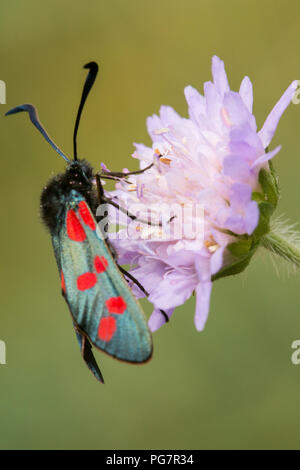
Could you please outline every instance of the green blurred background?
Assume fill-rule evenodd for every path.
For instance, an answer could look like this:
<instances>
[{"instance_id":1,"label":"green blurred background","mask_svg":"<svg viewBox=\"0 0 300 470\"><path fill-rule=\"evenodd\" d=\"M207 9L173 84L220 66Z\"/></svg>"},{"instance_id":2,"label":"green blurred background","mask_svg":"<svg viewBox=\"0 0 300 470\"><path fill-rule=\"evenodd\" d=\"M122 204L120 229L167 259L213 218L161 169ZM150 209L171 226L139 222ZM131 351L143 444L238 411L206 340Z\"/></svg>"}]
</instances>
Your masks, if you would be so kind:
<instances>
[{"instance_id":1,"label":"green blurred background","mask_svg":"<svg viewBox=\"0 0 300 470\"><path fill-rule=\"evenodd\" d=\"M96 354L106 381L105 387L98 384L82 362L66 305L60 294L59 280L49 236L39 221L39 199L41 188L52 174L63 170L64 163L35 131L25 114L1 119L1 299L0 338L7 344L7 365L0 365L0 448L133 449L300 448L300 367L291 364L291 341L300 338L300 315L299 274L288 276L282 267L278 277L268 255L261 250L244 275L219 281L214 285L210 315L205 331L199 334L193 326L194 298L176 311L170 324L154 334L154 357L150 363L139 367L120 363L100 353ZM1 4L0 31L0 78L7 84L7 105L1 105L2 114L19 103L32 102L38 107L42 122L63 150L71 155L73 126L85 73L81 66L93 59L100 63L100 75L88 101L79 132L79 152L97 168L103 160L114 171L126 166L136 170L137 162L130 157L134 141L150 144L145 127L145 117L156 112L161 104L169 104L182 114L187 114L182 88L190 83L202 91L203 82L211 78L211 56L216 53L224 60L232 89L237 89L244 75L249 75L254 85L254 110L259 126L291 81L300 78L299 0L250 0L163 0L57 1L12 0ZM291 105L283 116L272 146L282 143L283 149L275 160L282 188L282 198L278 212L295 222L299 220L299 184L300 106ZM143 305L149 316L152 307L145 300Z\"/></svg>"}]
</instances>

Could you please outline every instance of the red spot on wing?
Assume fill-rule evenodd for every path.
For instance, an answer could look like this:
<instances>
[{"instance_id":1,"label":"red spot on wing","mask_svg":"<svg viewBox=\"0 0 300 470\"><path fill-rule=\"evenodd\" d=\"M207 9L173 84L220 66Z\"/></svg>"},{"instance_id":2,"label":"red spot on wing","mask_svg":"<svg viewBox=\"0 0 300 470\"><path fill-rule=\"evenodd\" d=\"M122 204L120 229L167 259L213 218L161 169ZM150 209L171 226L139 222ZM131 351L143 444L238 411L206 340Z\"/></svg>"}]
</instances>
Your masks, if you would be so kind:
<instances>
[{"instance_id":1,"label":"red spot on wing","mask_svg":"<svg viewBox=\"0 0 300 470\"><path fill-rule=\"evenodd\" d=\"M106 341L110 341L115 333L117 328L116 325L116 321L114 317L109 316L101 319L99 324L98 331L98 336L101 340Z\"/></svg>"},{"instance_id":2,"label":"red spot on wing","mask_svg":"<svg viewBox=\"0 0 300 470\"><path fill-rule=\"evenodd\" d=\"M67 213L66 223L67 229L67 234L70 239L74 241L81 242L85 240L86 239L86 235L84 230L79 220L76 215L75 211L70 209Z\"/></svg>"},{"instance_id":3,"label":"red spot on wing","mask_svg":"<svg viewBox=\"0 0 300 470\"><path fill-rule=\"evenodd\" d=\"M91 272L87 272L77 277L77 289L83 291L91 288L94 287L97 282L97 275Z\"/></svg>"},{"instance_id":4,"label":"red spot on wing","mask_svg":"<svg viewBox=\"0 0 300 470\"><path fill-rule=\"evenodd\" d=\"M127 307L127 305L123 298L121 297L112 297L105 301L105 303L107 308L110 313L119 314L123 314Z\"/></svg>"},{"instance_id":5,"label":"red spot on wing","mask_svg":"<svg viewBox=\"0 0 300 470\"><path fill-rule=\"evenodd\" d=\"M97 255L94 260L94 266L97 273L101 273L105 271L108 265L108 263L107 259L103 256L100 257Z\"/></svg>"},{"instance_id":6,"label":"red spot on wing","mask_svg":"<svg viewBox=\"0 0 300 470\"><path fill-rule=\"evenodd\" d=\"M61 287L63 292L66 293L66 288L64 276L63 271L61 271Z\"/></svg>"},{"instance_id":7,"label":"red spot on wing","mask_svg":"<svg viewBox=\"0 0 300 470\"><path fill-rule=\"evenodd\" d=\"M78 206L79 208L79 213L81 217L85 224L89 226L92 230L95 230L96 229L96 225L94 219L91 214L89 208L86 203L85 201L81 201Z\"/></svg>"}]
</instances>

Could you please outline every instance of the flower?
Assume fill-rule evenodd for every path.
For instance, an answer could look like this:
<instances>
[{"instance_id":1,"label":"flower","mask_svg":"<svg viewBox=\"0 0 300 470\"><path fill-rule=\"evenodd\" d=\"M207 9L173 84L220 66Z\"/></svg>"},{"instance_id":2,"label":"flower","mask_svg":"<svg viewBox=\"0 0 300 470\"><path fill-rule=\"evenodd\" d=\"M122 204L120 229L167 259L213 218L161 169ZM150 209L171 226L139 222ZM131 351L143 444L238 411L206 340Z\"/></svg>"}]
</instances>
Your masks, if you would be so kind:
<instances>
[{"instance_id":1,"label":"flower","mask_svg":"<svg viewBox=\"0 0 300 470\"><path fill-rule=\"evenodd\" d=\"M131 175L129 183L124 181L117 183L115 191L107 194L118 199L118 204L138 216L133 223L134 238L126 236L127 230L119 231L119 239L113 241L120 264L131 264L131 273L142 285L149 294L148 300L154 304L154 310L149 320L150 329L155 332L166 320L159 310L164 310L169 318L177 306L182 305L195 291L196 297L195 325L198 330L203 330L208 314L213 279L242 271L249 262L262 236L269 231L269 216L277 204L276 181L268 162L280 151L280 146L271 151L267 151L281 116L290 102L297 87L296 80L289 86L267 118L261 130L257 131L256 121L252 111L253 97L251 80L246 76L242 81L239 92L231 92L223 62L215 55L212 60L212 71L213 81L204 83L204 96L191 86L185 87L185 95L188 106L189 119L182 118L171 107L161 106L159 116L155 115L147 119L147 128L153 143L152 148L137 143L133 157L139 159L141 170L153 164L141 174ZM163 235L176 224L176 217L170 219L170 213L166 208L171 204L179 207L203 205L204 213L196 217L202 220L202 239L197 235L169 238ZM143 224L150 212L155 225ZM140 297L144 295L137 286L133 286L135 294ZM183 223L188 227L192 222L191 218ZM118 215L116 210L111 217Z\"/></svg>"}]
</instances>

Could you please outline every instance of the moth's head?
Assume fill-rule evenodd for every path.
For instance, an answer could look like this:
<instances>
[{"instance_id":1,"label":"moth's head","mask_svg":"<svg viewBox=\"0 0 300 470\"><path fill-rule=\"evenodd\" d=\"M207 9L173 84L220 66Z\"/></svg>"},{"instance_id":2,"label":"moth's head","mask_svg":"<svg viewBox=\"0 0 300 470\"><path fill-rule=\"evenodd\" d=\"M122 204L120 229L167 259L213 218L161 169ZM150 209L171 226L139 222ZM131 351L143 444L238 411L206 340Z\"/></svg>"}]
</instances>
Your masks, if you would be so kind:
<instances>
[{"instance_id":1,"label":"moth's head","mask_svg":"<svg viewBox=\"0 0 300 470\"><path fill-rule=\"evenodd\" d=\"M96 201L93 184L93 170L90 164L84 160L76 160L69 163L65 172L54 176L43 189L41 196L41 218L50 231L53 232L58 229L63 222L63 214L65 214L66 208L66 204L72 199L74 190L83 196L93 211L97 203Z\"/></svg>"},{"instance_id":2,"label":"moth's head","mask_svg":"<svg viewBox=\"0 0 300 470\"><path fill-rule=\"evenodd\" d=\"M85 160L72 160L67 166L66 171L64 175L65 183L69 185L71 189L90 189L92 185L93 174L93 170L90 164Z\"/></svg>"}]
</instances>

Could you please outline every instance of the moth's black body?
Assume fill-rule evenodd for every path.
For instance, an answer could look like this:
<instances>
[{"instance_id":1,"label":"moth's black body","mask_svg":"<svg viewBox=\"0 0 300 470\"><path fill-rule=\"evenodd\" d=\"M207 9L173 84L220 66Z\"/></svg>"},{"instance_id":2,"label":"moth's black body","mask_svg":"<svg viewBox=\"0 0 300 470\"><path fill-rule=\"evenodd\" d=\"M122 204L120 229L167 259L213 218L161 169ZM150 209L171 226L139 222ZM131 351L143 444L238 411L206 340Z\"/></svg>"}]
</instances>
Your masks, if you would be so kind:
<instances>
[{"instance_id":1,"label":"moth's black body","mask_svg":"<svg viewBox=\"0 0 300 470\"><path fill-rule=\"evenodd\" d=\"M85 160L76 160L69 163L65 172L54 176L48 183L43 190L41 196L40 204L41 212L41 218L50 232L54 232L60 229L59 222L63 220L61 216L65 208L65 200L68 196L71 190L75 190L82 195L94 214L96 213L97 202L95 189L93 183L93 170L90 164Z\"/></svg>"}]
</instances>

